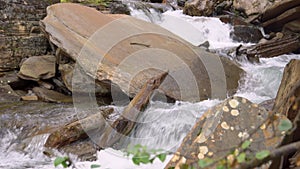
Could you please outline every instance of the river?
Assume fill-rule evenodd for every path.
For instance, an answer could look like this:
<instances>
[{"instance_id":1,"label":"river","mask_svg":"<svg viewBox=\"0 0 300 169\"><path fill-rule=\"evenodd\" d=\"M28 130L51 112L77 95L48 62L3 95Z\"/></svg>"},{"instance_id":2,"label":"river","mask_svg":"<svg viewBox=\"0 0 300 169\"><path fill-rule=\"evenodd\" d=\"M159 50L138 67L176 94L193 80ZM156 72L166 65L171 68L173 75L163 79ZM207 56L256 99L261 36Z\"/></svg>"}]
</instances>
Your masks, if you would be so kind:
<instances>
[{"instance_id":1,"label":"river","mask_svg":"<svg viewBox=\"0 0 300 169\"><path fill-rule=\"evenodd\" d=\"M137 138L132 144L140 143L154 149L161 148L174 151L179 145L181 141L194 124L197 119L209 108L221 102L223 100L206 100L198 103L178 102L174 104L170 104L159 102L151 102L150 106L140 118L145 121L149 121L149 123L142 124L135 129L132 135ZM158 24L193 44L198 45L208 41L210 45L209 48L216 50L240 45L240 43L234 42L230 37L231 26L223 23L219 19L210 17L191 17L182 14L182 11L168 11L162 14L152 11L150 18L141 10L132 9L132 16ZM54 168L53 163L54 158L49 158L43 155L43 145L48 135L40 135L28 140L24 147L20 149L20 141L24 128L19 128L17 123L11 123L9 130L3 127L0 122L0 134L1 138L0 143L0 168L11 169L33 168L36 169L49 169ZM240 62L246 74L240 84L236 95L244 97L256 103L275 98L281 80L284 67L291 59L295 58L300 59L300 55L283 55L275 58L261 59L260 63L255 64L244 61ZM91 164L100 164L102 169L130 169L141 168L146 169L159 168L163 168L171 156L168 156L164 164L157 160L151 166L150 164L138 166L134 165L129 158L124 156L122 152L111 149L107 149L97 153L98 160L93 162L75 162L76 168L89 169ZM23 121L43 124L43 119L54 122L61 123L65 120L60 119L60 110L50 109L42 114L37 110L30 115L22 115L17 112L3 112L0 117L2 121L16 119ZM63 117L73 118L74 112L70 106L65 113Z\"/></svg>"}]
</instances>

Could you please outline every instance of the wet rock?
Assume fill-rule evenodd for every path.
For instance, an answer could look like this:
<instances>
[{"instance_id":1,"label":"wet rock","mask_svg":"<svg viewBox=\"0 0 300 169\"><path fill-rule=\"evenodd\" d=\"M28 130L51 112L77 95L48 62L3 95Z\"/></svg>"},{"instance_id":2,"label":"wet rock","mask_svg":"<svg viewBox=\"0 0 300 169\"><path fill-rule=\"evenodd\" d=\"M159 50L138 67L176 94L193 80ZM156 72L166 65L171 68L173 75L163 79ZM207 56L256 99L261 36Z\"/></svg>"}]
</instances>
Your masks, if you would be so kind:
<instances>
[{"instance_id":1,"label":"wet rock","mask_svg":"<svg viewBox=\"0 0 300 169\"><path fill-rule=\"evenodd\" d=\"M20 96L16 93L14 91L9 85L2 85L4 86L0 86L0 102L11 102L18 101L20 100Z\"/></svg>"},{"instance_id":2,"label":"wet rock","mask_svg":"<svg viewBox=\"0 0 300 169\"><path fill-rule=\"evenodd\" d=\"M212 16L213 13L218 4L219 4L222 2L226 2L226 0L193 0L191 1L187 1L185 4L183 11L183 13L192 16Z\"/></svg>"},{"instance_id":3,"label":"wet rock","mask_svg":"<svg viewBox=\"0 0 300 169\"><path fill-rule=\"evenodd\" d=\"M187 164L196 168L198 168L198 163L199 159L209 158L214 159L225 159L230 157L231 152L237 151L237 148L246 140L252 139L252 143L249 148L251 152L257 152L263 150L273 150L281 143L283 136L280 136L279 132L272 130L272 125L268 125L269 123L268 118L269 120L271 114L264 109L244 98L238 97L232 97L217 105L206 112L203 115L184 139L177 151L165 168L173 167L178 168L183 164ZM239 168L238 164L232 164L231 168ZM279 120L275 120L274 125L278 125ZM284 116L279 116L278 119L284 119ZM272 137L272 134L279 134L278 136ZM214 165L208 168L217 168Z\"/></svg>"},{"instance_id":4,"label":"wet rock","mask_svg":"<svg viewBox=\"0 0 300 169\"><path fill-rule=\"evenodd\" d=\"M164 70L169 70L168 76L160 88L167 96L176 100L197 101L209 98L225 98L228 91L234 91L238 85L238 81L243 72L240 68L229 60L207 52L204 50L193 46L179 37L156 25L124 15L105 15L100 13L93 9L75 4L57 4L48 8L48 16L41 22L51 41L57 46L67 53L72 59L77 61L86 73L88 75L104 84L114 84L120 87L122 91L132 98L136 95L149 78L156 76L160 73L152 68L157 66ZM88 38L93 34L100 37L89 39L89 42L94 45L85 45L86 49L82 50L82 48L86 43ZM185 77L195 79L191 81L182 79L177 81L177 77ZM119 27L127 28L126 35L118 30ZM73 13L71 18L63 13L62 11L66 11ZM186 83L180 89L177 83ZM221 69L214 69L218 63L218 67L223 67L224 71ZM81 20L85 20L85 24L80 24ZM163 51L170 51L172 55L166 53ZM126 59L129 63L123 64ZM192 73L186 76L187 71ZM149 31L157 33L148 34ZM134 35L128 36L130 32ZM109 35L110 38L103 38ZM147 66L140 63L147 63ZM87 23L90 27L85 27ZM179 60L174 59L174 57L179 58ZM97 35L93 33L97 31Z\"/></svg>"},{"instance_id":5,"label":"wet rock","mask_svg":"<svg viewBox=\"0 0 300 169\"><path fill-rule=\"evenodd\" d=\"M292 106L294 102L297 102L297 98L299 98L300 96L300 92L299 88L300 82L300 60L298 60L292 59L287 65L284 70L283 78L282 78L280 86L276 96L275 103L272 111L276 111L278 113L286 115L287 117L293 121L296 115L297 111L293 111L293 106Z\"/></svg>"},{"instance_id":6,"label":"wet rock","mask_svg":"<svg viewBox=\"0 0 300 169\"><path fill-rule=\"evenodd\" d=\"M124 4L120 1L112 1L114 2L110 3L109 7L111 15L112 14L123 14L130 15L130 10L126 4Z\"/></svg>"},{"instance_id":7,"label":"wet rock","mask_svg":"<svg viewBox=\"0 0 300 169\"><path fill-rule=\"evenodd\" d=\"M68 145L62 147L58 149L60 152L70 154L75 155L82 161L95 161L97 158L97 150L100 150L96 148L96 146L91 140L87 139L83 141L81 141L75 142Z\"/></svg>"},{"instance_id":8,"label":"wet rock","mask_svg":"<svg viewBox=\"0 0 300 169\"><path fill-rule=\"evenodd\" d=\"M13 71L11 72L6 72L2 74L4 75L0 76L0 86L5 85L10 85L14 90L19 89L23 89L27 86L28 86L30 82L19 78L17 75L17 72Z\"/></svg>"},{"instance_id":9,"label":"wet rock","mask_svg":"<svg viewBox=\"0 0 300 169\"><path fill-rule=\"evenodd\" d=\"M298 20L300 14L299 9L300 5L300 1L296 0L284 0L282 1L277 1L271 6L267 8L266 9L260 16L259 21L263 23L262 25L265 29L267 32L274 31L280 31L284 25L294 20Z\"/></svg>"},{"instance_id":10,"label":"wet rock","mask_svg":"<svg viewBox=\"0 0 300 169\"><path fill-rule=\"evenodd\" d=\"M44 88L39 87L35 87L32 89L34 93L38 96L39 100L45 101L47 102L64 103L71 103L72 101L72 97L70 96L65 95L57 92L53 90L49 90Z\"/></svg>"},{"instance_id":11,"label":"wet rock","mask_svg":"<svg viewBox=\"0 0 300 169\"><path fill-rule=\"evenodd\" d=\"M6 71L18 68L19 64L23 57L42 55L46 54L48 46L48 41L44 35L39 31L39 20L45 17L46 13L46 7L49 5L60 2L59 0L33 0L29 1L21 0L0 0L0 21L1 19L0 26L0 71Z\"/></svg>"},{"instance_id":12,"label":"wet rock","mask_svg":"<svg viewBox=\"0 0 300 169\"><path fill-rule=\"evenodd\" d=\"M234 0L233 3L233 7L238 10L243 10L247 16L261 14L267 7L271 6L274 2L272 2L268 0Z\"/></svg>"},{"instance_id":13,"label":"wet rock","mask_svg":"<svg viewBox=\"0 0 300 169\"><path fill-rule=\"evenodd\" d=\"M275 101L275 99L272 99L264 101L259 104L259 107L262 107L266 109L267 111L271 111L274 105Z\"/></svg>"},{"instance_id":14,"label":"wet rock","mask_svg":"<svg viewBox=\"0 0 300 169\"><path fill-rule=\"evenodd\" d=\"M300 4L299 6L294 8L290 9L287 11L272 19L266 21L262 23L262 27L263 26L265 30L270 31L281 31L284 25L287 23L291 22L291 21L299 19L300 15Z\"/></svg>"},{"instance_id":15,"label":"wet rock","mask_svg":"<svg viewBox=\"0 0 300 169\"><path fill-rule=\"evenodd\" d=\"M234 26L241 26L239 25L244 26L242 25L246 26L248 25L249 27L249 23L246 22L246 20L245 22L243 18L237 16L225 15L221 15L223 16L219 16L219 19L223 22L227 24L230 24Z\"/></svg>"},{"instance_id":16,"label":"wet rock","mask_svg":"<svg viewBox=\"0 0 300 169\"><path fill-rule=\"evenodd\" d=\"M261 32L257 27L251 26L234 26L234 28L233 32L230 33L231 38L236 41L247 43L256 43L260 41L263 37L262 33Z\"/></svg>"},{"instance_id":17,"label":"wet rock","mask_svg":"<svg viewBox=\"0 0 300 169\"><path fill-rule=\"evenodd\" d=\"M55 76L56 66L56 60L55 56L50 55L46 55L44 56L34 56L29 58L24 61L20 69L18 76L23 79L37 81L41 79L49 79Z\"/></svg>"},{"instance_id":18,"label":"wet rock","mask_svg":"<svg viewBox=\"0 0 300 169\"><path fill-rule=\"evenodd\" d=\"M289 32L300 33L300 19L296 20L295 20L288 23L283 26L283 32Z\"/></svg>"}]
</instances>

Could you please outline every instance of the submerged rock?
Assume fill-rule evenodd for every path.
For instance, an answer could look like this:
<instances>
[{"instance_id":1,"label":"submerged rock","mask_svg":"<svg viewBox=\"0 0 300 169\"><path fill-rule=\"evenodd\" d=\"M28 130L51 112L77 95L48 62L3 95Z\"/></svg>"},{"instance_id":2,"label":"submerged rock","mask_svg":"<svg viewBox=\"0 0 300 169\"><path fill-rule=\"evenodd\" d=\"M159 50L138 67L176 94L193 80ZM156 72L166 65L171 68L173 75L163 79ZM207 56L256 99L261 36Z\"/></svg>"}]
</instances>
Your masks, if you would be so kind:
<instances>
[{"instance_id":1,"label":"submerged rock","mask_svg":"<svg viewBox=\"0 0 300 169\"><path fill-rule=\"evenodd\" d=\"M274 150L281 142L283 137L278 131L274 131L271 122L268 120L272 115L264 109L244 98L238 97L232 97L217 105L206 112L203 115L184 139L177 151L165 168L174 167L179 169L182 164L186 164L195 168L198 168L198 161L205 158L218 159L226 159L230 158L231 152L241 152L237 148L246 140L252 140L252 144L249 148L251 152L257 152L263 150ZM284 116L279 116L273 123L274 125L278 125L279 121L278 119L284 119ZM239 168L238 164L230 164L232 168ZM217 168L214 165L209 168Z\"/></svg>"},{"instance_id":2,"label":"submerged rock","mask_svg":"<svg viewBox=\"0 0 300 169\"><path fill-rule=\"evenodd\" d=\"M157 25L153 24L124 15L105 15L99 12L94 9L76 4L57 4L48 8L48 15L41 23L48 34L51 42L60 48L72 58L77 61L78 67L82 67L86 74L106 85L115 84L119 86L124 93L133 98L138 92L147 80L159 74L155 69L168 70L170 73L160 88L167 96L176 100L193 101L197 101L209 98L225 98L227 93L234 91L238 85L238 81L242 75L243 70L229 60L207 52L192 45L166 30ZM65 15L66 11L70 15Z\"/></svg>"},{"instance_id":3,"label":"submerged rock","mask_svg":"<svg viewBox=\"0 0 300 169\"><path fill-rule=\"evenodd\" d=\"M15 92L9 85L2 85L4 86L0 86L0 102L11 102L18 101L20 100L20 96L16 93Z\"/></svg>"},{"instance_id":4,"label":"submerged rock","mask_svg":"<svg viewBox=\"0 0 300 169\"><path fill-rule=\"evenodd\" d=\"M23 62L18 75L21 78L26 80L30 80L37 81L41 79L49 79L55 76L56 70L56 60L55 56L50 55L47 55L43 56L34 56L27 59Z\"/></svg>"}]
</instances>

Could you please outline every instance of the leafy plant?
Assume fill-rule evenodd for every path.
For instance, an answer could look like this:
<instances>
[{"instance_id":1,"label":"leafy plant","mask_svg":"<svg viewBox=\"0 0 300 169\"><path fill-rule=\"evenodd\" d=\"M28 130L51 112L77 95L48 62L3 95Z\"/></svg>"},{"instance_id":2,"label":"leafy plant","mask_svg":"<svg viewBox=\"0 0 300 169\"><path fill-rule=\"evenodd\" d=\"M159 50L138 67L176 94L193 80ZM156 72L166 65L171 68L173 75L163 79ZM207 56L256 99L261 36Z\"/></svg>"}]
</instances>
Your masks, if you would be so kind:
<instances>
[{"instance_id":1,"label":"leafy plant","mask_svg":"<svg viewBox=\"0 0 300 169\"><path fill-rule=\"evenodd\" d=\"M139 144L136 145L132 147L129 145L126 151L127 151L127 156L133 155L132 156L132 160L134 164L139 165L142 163L142 164L146 164L153 163L153 161L157 158L162 162L164 162L166 158L167 154L167 153L160 149L156 150L153 149L149 150L148 150L146 146L143 146Z\"/></svg>"},{"instance_id":2,"label":"leafy plant","mask_svg":"<svg viewBox=\"0 0 300 169\"><path fill-rule=\"evenodd\" d=\"M69 167L72 163L71 162L69 158L70 157L57 157L54 161L54 166L56 167L60 165L61 165L65 168Z\"/></svg>"}]
</instances>

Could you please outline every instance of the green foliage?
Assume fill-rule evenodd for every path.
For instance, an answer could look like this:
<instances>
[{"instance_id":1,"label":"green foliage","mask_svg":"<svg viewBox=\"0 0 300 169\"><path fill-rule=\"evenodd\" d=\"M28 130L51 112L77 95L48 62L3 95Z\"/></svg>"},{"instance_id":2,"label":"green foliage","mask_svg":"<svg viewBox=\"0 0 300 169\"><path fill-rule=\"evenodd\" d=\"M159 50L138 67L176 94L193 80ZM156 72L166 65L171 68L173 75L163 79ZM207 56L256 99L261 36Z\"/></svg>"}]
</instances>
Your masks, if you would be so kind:
<instances>
[{"instance_id":1,"label":"green foliage","mask_svg":"<svg viewBox=\"0 0 300 169\"><path fill-rule=\"evenodd\" d=\"M246 161L246 153L242 152L244 153L239 154L237 157L237 161L238 163L242 163Z\"/></svg>"},{"instance_id":2,"label":"green foliage","mask_svg":"<svg viewBox=\"0 0 300 169\"><path fill-rule=\"evenodd\" d=\"M261 160L269 156L270 155L270 151L266 150L262 150L264 151L257 152L255 156L255 158L258 158L256 159Z\"/></svg>"},{"instance_id":3,"label":"green foliage","mask_svg":"<svg viewBox=\"0 0 300 169\"><path fill-rule=\"evenodd\" d=\"M146 146L143 146L139 144L136 145L132 147L130 146L128 146L127 151L127 156L132 155L133 155L132 160L134 164L139 165L142 163L142 164L146 164L153 163L153 161L157 158L162 162L164 162L166 158L167 154L160 149L158 150L151 149L153 150L148 150Z\"/></svg>"},{"instance_id":4,"label":"green foliage","mask_svg":"<svg viewBox=\"0 0 300 169\"><path fill-rule=\"evenodd\" d=\"M251 146L251 141L247 140L242 144L241 148L244 150L248 148L249 148L250 144Z\"/></svg>"},{"instance_id":5,"label":"green foliage","mask_svg":"<svg viewBox=\"0 0 300 169\"><path fill-rule=\"evenodd\" d=\"M66 168L71 165L71 163L69 159L69 157L57 157L54 161L54 166L56 167L60 165L61 165L65 168Z\"/></svg>"},{"instance_id":6,"label":"green foliage","mask_svg":"<svg viewBox=\"0 0 300 169\"><path fill-rule=\"evenodd\" d=\"M209 158L205 158L198 161L198 163L199 167L202 168L208 167L210 165L215 161Z\"/></svg>"},{"instance_id":7,"label":"green foliage","mask_svg":"<svg viewBox=\"0 0 300 169\"><path fill-rule=\"evenodd\" d=\"M101 166L102 165L93 164L89 167L92 169L96 168L100 168Z\"/></svg>"},{"instance_id":8,"label":"green foliage","mask_svg":"<svg viewBox=\"0 0 300 169\"><path fill-rule=\"evenodd\" d=\"M293 126L292 122L288 119L281 119L279 123L278 128L280 131L286 131L290 130Z\"/></svg>"}]
</instances>

